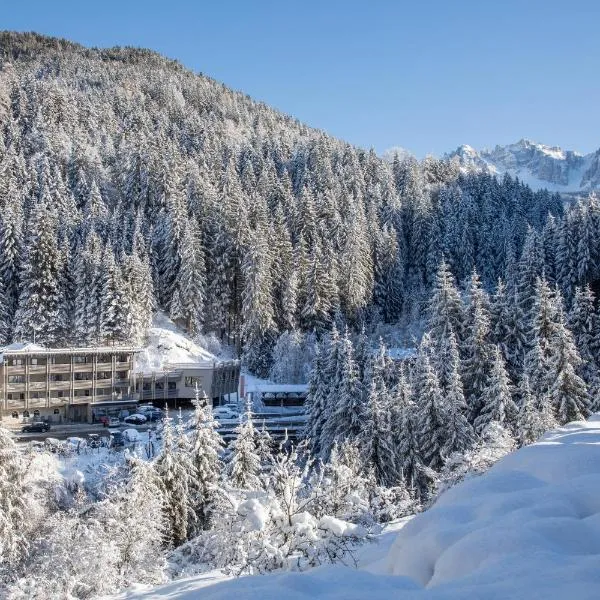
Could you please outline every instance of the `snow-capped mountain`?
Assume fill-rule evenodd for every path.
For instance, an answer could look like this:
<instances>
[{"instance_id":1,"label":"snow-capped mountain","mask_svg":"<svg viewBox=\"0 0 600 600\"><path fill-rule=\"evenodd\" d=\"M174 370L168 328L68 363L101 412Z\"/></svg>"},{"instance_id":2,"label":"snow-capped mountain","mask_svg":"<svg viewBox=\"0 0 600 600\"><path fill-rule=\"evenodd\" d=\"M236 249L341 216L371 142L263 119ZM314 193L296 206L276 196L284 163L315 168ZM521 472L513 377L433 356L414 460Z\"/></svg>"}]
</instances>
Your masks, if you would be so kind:
<instances>
[{"instance_id":1,"label":"snow-capped mountain","mask_svg":"<svg viewBox=\"0 0 600 600\"><path fill-rule=\"evenodd\" d=\"M523 139L516 143L478 151L467 145L460 146L455 151L445 155L445 158L457 158L462 168L467 171L484 170L497 175L509 174L518 178L535 189L546 188L553 191L568 193L586 192L600 188L600 149L595 152L585 155L569 150L564 150L556 146L548 146Z\"/></svg>"}]
</instances>

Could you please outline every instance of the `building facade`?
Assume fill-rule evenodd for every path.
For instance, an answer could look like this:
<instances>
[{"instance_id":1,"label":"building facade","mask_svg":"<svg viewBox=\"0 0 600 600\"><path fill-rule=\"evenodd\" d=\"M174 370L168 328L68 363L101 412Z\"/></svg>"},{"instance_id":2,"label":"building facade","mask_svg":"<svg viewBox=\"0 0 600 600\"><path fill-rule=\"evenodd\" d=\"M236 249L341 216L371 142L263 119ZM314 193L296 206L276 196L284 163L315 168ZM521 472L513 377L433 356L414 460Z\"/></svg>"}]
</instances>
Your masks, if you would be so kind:
<instances>
[{"instance_id":1,"label":"building facade","mask_svg":"<svg viewBox=\"0 0 600 600\"><path fill-rule=\"evenodd\" d=\"M134 407L136 403L134 369L136 349L129 347L118 347L47 349L31 344L14 344L0 350L0 391L1 413L3 418L47 419L53 422L73 421L78 422L91 422L97 414L101 414L104 407L130 406Z\"/></svg>"},{"instance_id":2,"label":"building facade","mask_svg":"<svg viewBox=\"0 0 600 600\"><path fill-rule=\"evenodd\" d=\"M157 406L168 404L175 407L178 400L189 401L194 399L197 386L201 397L205 396L211 400L214 406L221 404L232 394L237 394L240 380L240 361L233 360L229 361L205 361L194 363L165 364L162 370L144 373L139 372L136 376L136 386L137 396L141 402L151 402Z\"/></svg>"}]
</instances>

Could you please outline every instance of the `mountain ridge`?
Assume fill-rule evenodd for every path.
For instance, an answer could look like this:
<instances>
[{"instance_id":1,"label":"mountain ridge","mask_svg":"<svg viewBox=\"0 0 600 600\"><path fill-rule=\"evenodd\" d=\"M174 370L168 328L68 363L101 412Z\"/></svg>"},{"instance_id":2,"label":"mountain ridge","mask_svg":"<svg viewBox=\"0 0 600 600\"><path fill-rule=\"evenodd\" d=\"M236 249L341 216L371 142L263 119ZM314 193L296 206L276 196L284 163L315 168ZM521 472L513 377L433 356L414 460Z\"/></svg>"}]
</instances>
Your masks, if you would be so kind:
<instances>
[{"instance_id":1,"label":"mountain ridge","mask_svg":"<svg viewBox=\"0 0 600 600\"><path fill-rule=\"evenodd\" d=\"M481 171L500 176L507 174L518 178L535 189L545 188L549 190L564 193L586 193L600 188L600 149L588 154L582 154L576 151L563 149L558 146L549 146L523 138L515 143L502 146L497 144L492 150L487 149L477 150L466 144L460 146L455 150L444 155L445 159L457 161L461 169L466 172L474 172Z\"/></svg>"}]
</instances>

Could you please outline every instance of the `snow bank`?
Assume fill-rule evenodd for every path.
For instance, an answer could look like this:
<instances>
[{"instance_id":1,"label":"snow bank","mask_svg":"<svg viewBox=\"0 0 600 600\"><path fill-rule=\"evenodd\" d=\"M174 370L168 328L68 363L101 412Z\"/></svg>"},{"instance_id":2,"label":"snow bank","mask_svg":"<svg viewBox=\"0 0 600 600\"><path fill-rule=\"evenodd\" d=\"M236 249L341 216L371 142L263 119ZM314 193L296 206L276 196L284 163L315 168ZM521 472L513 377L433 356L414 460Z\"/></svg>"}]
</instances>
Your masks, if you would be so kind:
<instances>
[{"instance_id":1,"label":"snow bank","mask_svg":"<svg viewBox=\"0 0 600 600\"><path fill-rule=\"evenodd\" d=\"M308 572L245 578L207 585L206 579L175 582L149 592L128 597L223 600L238 596L250 600L264 600L283 597L287 600L302 600L316 597L347 600L368 598L372 600L428 598L461 600L465 598L490 599L595 599L600 597L600 417L595 416L587 423L573 423L547 434L539 443L520 450L502 459L486 474L466 481L445 493L432 508L406 523L397 535L386 557L366 571L339 567L325 567Z\"/></svg>"},{"instance_id":2,"label":"snow bank","mask_svg":"<svg viewBox=\"0 0 600 600\"><path fill-rule=\"evenodd\" d=\"M160 371L165 364L187 363L195 363L207 360L216 360L215 356L201 346L190 340L186 333L181 330L163 313L156 312L153 321L153 325L149 331L147 345L136 358L136 369L145 373L150 373L154 371Z\"/></svg>"}]
</instances>

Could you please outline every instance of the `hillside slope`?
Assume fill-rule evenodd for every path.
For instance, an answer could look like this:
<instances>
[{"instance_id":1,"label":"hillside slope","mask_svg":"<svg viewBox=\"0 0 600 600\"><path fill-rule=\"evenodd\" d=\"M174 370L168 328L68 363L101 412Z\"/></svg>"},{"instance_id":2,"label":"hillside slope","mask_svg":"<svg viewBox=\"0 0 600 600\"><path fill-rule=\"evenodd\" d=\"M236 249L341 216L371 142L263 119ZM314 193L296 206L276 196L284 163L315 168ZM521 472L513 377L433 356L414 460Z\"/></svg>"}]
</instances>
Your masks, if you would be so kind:
<instances>
[{"instance_id":1,"label":"hillside slope","mask_svg":"<svg viewBox=\"0 0 600 600\"><path fill-rule=\"evenodd\" d=\"M484 475L467 481L446 492L432 508L414 518L400 530L386 559L364 569L354 570L342 567L322 568L307 573L249 577L224 582L213 574L176 582L145 592L131 592L125 597L142 599L219 600L238 596L248 600L267 600L284 597L288 600L307 600L313 597L348 600L417 599L421 598L463 600L467 598L490 599L594 599L600 597L600 493L600 417L594 416L587 422L575 422L547 434L540 442L517 451L503 459Z\"/></svg>"}]
</instances>

